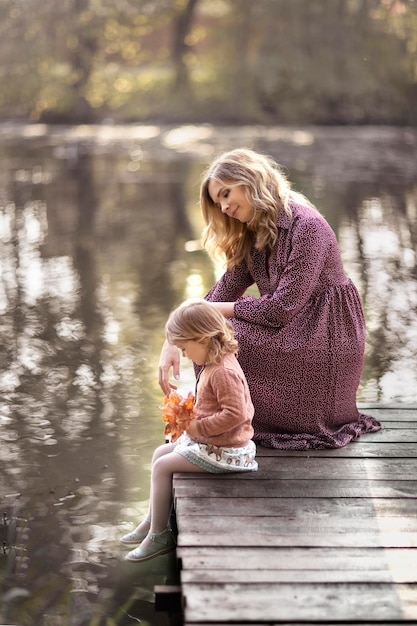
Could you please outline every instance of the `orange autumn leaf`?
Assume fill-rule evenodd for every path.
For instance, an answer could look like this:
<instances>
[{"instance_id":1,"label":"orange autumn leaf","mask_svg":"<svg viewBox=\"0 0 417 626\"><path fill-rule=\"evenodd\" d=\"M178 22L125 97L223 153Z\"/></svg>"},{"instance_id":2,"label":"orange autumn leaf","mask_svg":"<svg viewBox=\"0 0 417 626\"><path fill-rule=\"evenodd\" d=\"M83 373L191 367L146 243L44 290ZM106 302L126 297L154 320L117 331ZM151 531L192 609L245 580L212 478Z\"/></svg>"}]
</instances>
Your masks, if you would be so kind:
<instances>
[{"instance_id":1,"label":"orange autumn leaf","mask_svg":"<svg viewBox=\"0 0 417 626\"><path fill-rule=\"evenodd\" d=\"M169 395L164 397L162 409L162 418L165 423L165 427L164 431L165 435L170 435L172 442L175 442L178 438L188 427L191 420L195 418L194 409L194 396L190 391L185 399L177 391L172 391Z\"/></svg>"}]
</instances>

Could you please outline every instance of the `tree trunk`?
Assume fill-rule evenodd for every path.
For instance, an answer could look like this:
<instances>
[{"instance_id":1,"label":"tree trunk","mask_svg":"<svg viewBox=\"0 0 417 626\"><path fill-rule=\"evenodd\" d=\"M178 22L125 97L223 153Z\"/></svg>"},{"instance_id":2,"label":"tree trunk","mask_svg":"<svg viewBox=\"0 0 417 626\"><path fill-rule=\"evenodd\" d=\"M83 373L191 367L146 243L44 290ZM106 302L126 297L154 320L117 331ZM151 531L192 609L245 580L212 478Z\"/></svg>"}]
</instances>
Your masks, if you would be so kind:
<instances>
[{"instance_id":1,"label":"tree trunk","mask_svg":"<svg viewBox=\"0 0 417 626\"><path fill-rule=\"evenodd\" d=\"M190 31L194 15L195 10L199 0L188 0L183 10L177 16L175 20L174 27L173 58L175 73L175 77L173 90L175 94L182 94L190 92L190 82L188 68L186 60L186 55L189 49L189 45L185 41Z\"/></svg>"}]
</instances>

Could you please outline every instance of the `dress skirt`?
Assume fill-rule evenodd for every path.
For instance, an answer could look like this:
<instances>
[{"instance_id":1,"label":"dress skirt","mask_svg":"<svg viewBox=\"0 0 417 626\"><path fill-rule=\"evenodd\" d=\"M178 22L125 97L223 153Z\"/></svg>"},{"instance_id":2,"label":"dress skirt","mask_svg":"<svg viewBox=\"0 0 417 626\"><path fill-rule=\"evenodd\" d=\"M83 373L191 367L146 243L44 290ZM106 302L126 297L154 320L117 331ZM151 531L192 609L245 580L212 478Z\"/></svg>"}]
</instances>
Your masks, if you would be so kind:
<instances>
[{"instance_id":1,"label":"dress skirt","mask_svg":"<svg viewBox=\"0 0 417 626\"><path fill-rule=\"evenodd\" d=\"M175 452L181 455L190 462L210 473L240 472L255 471L258 469L258 464L255 459L256 451L256 444L251 440L245 447L229 447L217 446L210 444L199 443L190 438L185 431L173 444Z\"/></svg>"},{"instance_id":2,"label":"dress skirt","mask_svg":"<svg viewBox=\"0 0 417 626\"><path fill-rule=\"evenodd\" d=\"M380 424L371 416L357 411L356 396L362 370L365 339L364 323L357 289L349 282L344 285L332 288L310 303L310 308L294 318L282 329L268 328L249 324L241 320L233 320L240 347L238 358L247 378L255 411L253 422L255 443L267 447L300 450L315 448L335 448L344 446L361 435L379 430Z\"/></svg>"}]
</instances>

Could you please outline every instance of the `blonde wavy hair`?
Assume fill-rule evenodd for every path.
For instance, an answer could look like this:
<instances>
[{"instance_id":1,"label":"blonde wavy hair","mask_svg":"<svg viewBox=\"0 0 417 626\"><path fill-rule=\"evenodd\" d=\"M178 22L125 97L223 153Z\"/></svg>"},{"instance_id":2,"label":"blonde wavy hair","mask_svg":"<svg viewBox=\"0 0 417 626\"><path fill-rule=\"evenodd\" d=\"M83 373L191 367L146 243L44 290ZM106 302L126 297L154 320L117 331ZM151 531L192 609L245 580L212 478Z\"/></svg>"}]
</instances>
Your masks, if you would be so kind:
<instances>
[{"instance_id":1,"label":"blonde wavy hair","mask_svg":"<svg viewBox=\"0 0 417 626\"><path fill-rule=\"evenodd\" d=\"M191 340L201 342L208 339L208 363L219 363L226 354L238 352L238 343L234 336L234 330L230 321L221 314L215 306L203 299L197 299L186 301L171 312L165 327L166 336L169 343L173 345L180 341Z\"/></svg>"},{"instance_id":2,"label":"blonde wavy hair","mask_svg":"<svg viewBox=\"0 0 417 626\"><path fill-rule=\"evenodd\" d=\"M250 262L250 251L253 244L259 250L271 249L276 243L278 236L277 220L281 210L291 216L292 212L290 202L295 201L311 205L303 195L293 191L290 183L278 164L269 156L263 155L246 148L240 148L220 154L204 173L200 188L200 203L203 216L206 225L202 234L202 243L212 258L225 258L227 269L231 269L245 260ZM242 223L222 212L209 194L208 185L213 179L227 187L243 186L247 200L254 207L254 216L250 222Z\"/></svg>"}]
</instances>

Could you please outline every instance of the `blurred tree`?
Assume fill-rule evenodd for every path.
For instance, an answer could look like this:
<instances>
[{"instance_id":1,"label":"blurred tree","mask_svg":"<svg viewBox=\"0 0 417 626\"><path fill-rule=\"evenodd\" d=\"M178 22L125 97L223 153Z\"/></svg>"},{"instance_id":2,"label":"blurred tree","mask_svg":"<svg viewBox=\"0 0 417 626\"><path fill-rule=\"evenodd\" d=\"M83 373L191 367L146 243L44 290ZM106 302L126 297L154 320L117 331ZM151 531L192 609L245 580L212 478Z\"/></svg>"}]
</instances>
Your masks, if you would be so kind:
<instances>
[{"instance_id":1,"label":"blurred tree","mask_svg":"<svg viewBox=\"0 0 417 626\"><path fill-rule=\"evenodd\" d=\"M302 0L294 0L290 3L280 0L261 0L263 7L263 37L259 47L257 64L256 83L258 99L268 118L297 123L304 119L320 123L374 123L387 122L387 114L394 120L396 110L404 110L399 82L405 85L407 79L399 66L403 56L399 47L399 41L389 33L386 27L387 11L380 0L366 0L355 2L344 0L325 0L306 2Z\"/></svg>"},{"instance_id":2,"label":"blurred tree","mask_svg":"<svg viewBox=\"0 0 417 626\"><path fill-rule=\"evenodd\" d=\"M67 46L69 54L68 59L71 69L72 78L70 82L71 89L73 93L73 108L72 112L74 120L90 121L94 116L91 104L86 96L86 91L94 66L94 62L100 46L98 25L99 27L99 23L94 13L89 8L90 0L74 0L74 9L75 23L73 27L73 32L67 42Z\"/></svg>"},{"instance_id":3,"label":"blurred tree","mask_svg":"<svg viewBox=\"0 0 417 626\"><path fill-rule=\"evenodd\" d=\"M154 120L199 122L204 121L243 123L312 123L327 124L376 123L415 124L417 120L417 2L412 0L233 0L112 0L3 0L0 4L0 77L7 88L0 93L0 118L18 117L36 120L88 122L110 117L118 121Z\"/></svg>"},{"instance_id":4,"label":"blurred tree","mask_svg":"<svg viewBox=\"0 0 417 626\"><path fill-rule=\"evenodd\" d=\"M416 124L417 80L417 4L415 0L387 0L378 4L374 14L379 23L396 42L398 55L393 61L396 65L397 72L394 84L402 99L399 107L402 115L398 122Z\"/></svg>"},{"instance_id":5,"label":"blurred tree","mask_svg":"<svg viewBox=\"0 0 417 626\"><path fill-rule=\"evenodd\" d=\"M243 118L250 118L256 105L253 100L253 66L251 62L251 45L254 28L256 24L256 3L248 3L243 11L240 0L231 0L230 4L231 28L231 42L233 47L228 68L230 76L226 82L229 86L228 97L226 104L226 113L229 120L236 122Z\"/></svg>"},{"instance_id":6,"label":"blurred tree","mask_svg":"<svg viewBox=\"0 0 417 626\"><path fill-rule=\"evenodd\" d=\"M199 0L188 0L180 3L180 7L174 19L173 48L172 52L175 71L174 94L185 94L190 97L190 79L186 57L190 46L187 40L190 30L195 10Z\"/></svg>"}]
</instances>

